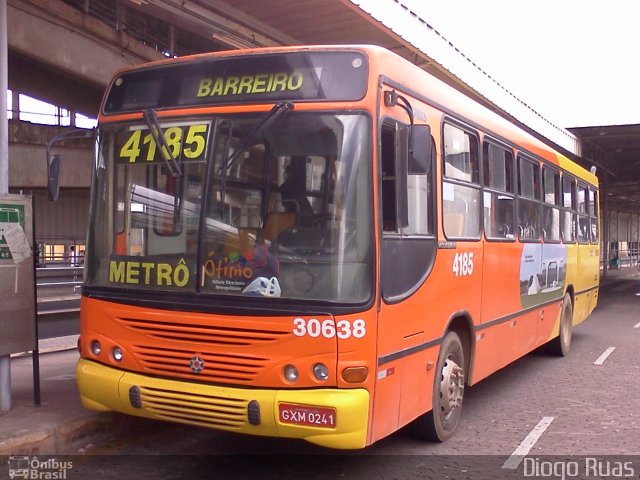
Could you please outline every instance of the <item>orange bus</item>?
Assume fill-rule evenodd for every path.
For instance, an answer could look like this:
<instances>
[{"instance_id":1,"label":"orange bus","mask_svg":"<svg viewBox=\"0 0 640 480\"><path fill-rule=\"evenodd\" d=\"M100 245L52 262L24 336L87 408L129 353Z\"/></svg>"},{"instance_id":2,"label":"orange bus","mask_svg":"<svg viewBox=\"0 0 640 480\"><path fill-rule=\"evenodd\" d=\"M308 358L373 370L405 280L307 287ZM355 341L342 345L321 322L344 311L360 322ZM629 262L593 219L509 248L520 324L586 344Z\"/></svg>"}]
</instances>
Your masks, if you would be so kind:
<instances>
[{"instance_id":1,"label":"orange bus","mask_svg":"<svg viewBox=\"0 0 640 480\"><path fill-rule=\"evenodd\" d=\"M597 304L599 272L598 183L593 175L510 122L385 49L369 46L316 46L227 51L166 60L117 72L106 93L100 111L83 286L77 379L83 404L90 408L255 435L297 438L330 448L360 449L411 423L419 437L444 441L454 433L466 388L543 344L562 356L568 354L573 327L584 320Z\"/></svg>"}]
</instances>

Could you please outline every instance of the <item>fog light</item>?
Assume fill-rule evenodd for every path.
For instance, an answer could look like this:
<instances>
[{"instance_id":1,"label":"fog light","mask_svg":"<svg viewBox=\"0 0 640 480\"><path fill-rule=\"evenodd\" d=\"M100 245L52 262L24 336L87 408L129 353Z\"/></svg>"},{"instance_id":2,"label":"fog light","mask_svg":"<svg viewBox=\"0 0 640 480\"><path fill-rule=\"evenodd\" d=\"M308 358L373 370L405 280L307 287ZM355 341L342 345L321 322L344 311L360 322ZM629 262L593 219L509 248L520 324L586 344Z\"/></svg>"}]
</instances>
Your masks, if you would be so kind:
<instances>
[{"instance_id":1,"label":"fog light","mask_svg":"<svg viewBox=\"0 0 640 480\"><path fill-rule=\"evenodd\" d=\"M96 356L99 356L101 353L101 345L99 341L95 340L93 340L90 345L91 352Z\"/></svg>"},{"instance_id":2,"label":"fog light","mask_svg":"<svg viewBox=\"0 0 640 480\"><path fill-rule=\"evenodd\" d=\"M298 379L298 371L296 367L292 365L288 365L284 367L284 376L287 381L292 382L296 382Z\"/></svg>"},{"instance_id":3,"label":"fog light","mask_svg":"<svg viewBox=\"0 0 640 480\"><path fill-rule=\"evenodd\" d=\"M123 357L123 353L121 349L118 347L114 347L112 350L112 356L114 360L118 362L122 361Z\"/></svg>"},{"instance_id":4,"label":"fog light","mask_svg":"<svg viewBox=\"0 0 640 480\"><path fill-rule=\"evenodd\" d=\"M329 375L329 371L326 365L325 365L321 363L318 363L314 365L313 369L313 373L315 378L320 381L325 381L328 379Z\"/></svg>"}]
</instances>

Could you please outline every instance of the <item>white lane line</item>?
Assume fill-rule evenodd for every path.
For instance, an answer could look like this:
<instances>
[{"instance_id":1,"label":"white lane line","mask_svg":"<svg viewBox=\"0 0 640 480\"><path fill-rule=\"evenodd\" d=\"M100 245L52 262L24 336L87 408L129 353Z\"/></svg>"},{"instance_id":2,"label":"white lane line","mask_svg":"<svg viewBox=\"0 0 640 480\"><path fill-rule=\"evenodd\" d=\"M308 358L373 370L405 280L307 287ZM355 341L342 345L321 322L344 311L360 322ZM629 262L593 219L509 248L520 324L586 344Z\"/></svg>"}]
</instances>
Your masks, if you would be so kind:
<instances>
[{"instance_id":1,"label":"white lane line","mask_svg":"<svg viewBox=\"0 0 640 480\"><path fill-rule=\"evenodd\" d=\"M637 322L639 323L635 324L633 328L640 328L640 322Z\"/></svg>"},{"instance_id":2,"label":"white lane line","mask_svg":"<svg viewBox=\"0 0 640 480\"><path fill-rule=\"evenodd\" d=\"M609 356L615 349L615 347L609 347L602 353L594 363L594 365L602 365Z\"/></svg>"},{"instance_id":3,"label":"white lane line","mask_svg":"<svg viewBox=\"0 0 640 480\"><path fill-rule=\"evenodd\" d=\"M520 444L502 466L502 469L510 469L515 470L548 427L554 419L556 417L543 417L540 421Z\"/></svg>"}]
</instances>

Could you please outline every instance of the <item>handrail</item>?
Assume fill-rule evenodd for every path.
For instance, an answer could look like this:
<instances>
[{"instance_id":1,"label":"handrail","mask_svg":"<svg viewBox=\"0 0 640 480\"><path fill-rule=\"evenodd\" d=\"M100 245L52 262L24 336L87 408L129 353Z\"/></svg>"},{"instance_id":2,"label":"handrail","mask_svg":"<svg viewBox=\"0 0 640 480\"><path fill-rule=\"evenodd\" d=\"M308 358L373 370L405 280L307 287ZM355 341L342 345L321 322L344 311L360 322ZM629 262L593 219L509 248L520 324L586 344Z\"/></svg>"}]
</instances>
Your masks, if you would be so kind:
<instances>
[{"instance_id":1,"label":"handrail","mask_svg":"<svg viewBox=\"0 0 640 480\"><path fill-rule=\"evenodd\" d=\"M48 267L46 268L36 268L36 287L39 289L47 289L55 287L62 288L67 287L75 292L77 288L82 286L83 282L83 275L84 271L83 267Z\"/></svg>"}]
</instances>

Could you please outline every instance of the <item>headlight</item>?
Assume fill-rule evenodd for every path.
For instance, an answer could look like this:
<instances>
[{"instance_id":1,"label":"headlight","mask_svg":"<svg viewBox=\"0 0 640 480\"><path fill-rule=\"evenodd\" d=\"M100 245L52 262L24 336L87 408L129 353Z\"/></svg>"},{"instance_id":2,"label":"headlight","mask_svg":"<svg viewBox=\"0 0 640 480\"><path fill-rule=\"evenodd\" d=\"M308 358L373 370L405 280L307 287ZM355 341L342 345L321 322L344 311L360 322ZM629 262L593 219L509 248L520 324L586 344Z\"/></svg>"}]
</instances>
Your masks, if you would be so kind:
<instances>
[{"instance_id":1,"label":"headlight","mask_svg":"<svg viewBox=\"0 0 640 480\"><path fill-rule=\"evenodd\" d=\"M112 356L114 360L118 362L122 361L123 357L123 353L120 347L113 347L112 350Z\"/></svg>"},{"instance_id":2,"label":"headlight","mask_svg":"<svg viewBox=\"0 0 640 480\"><path fill-rule=\"evenodd\" d=\"M98 356L100 355L102 350L100 342L97 340L93 340L90 345L91 353L92 351L93 355Z\"/></svg>"},{"instance_id":3,"label":"headlight","mask_svg":"<svg viewBox=\"0 0 640 480\"><path fill-rule=\"evenodd\" d=\"M292 365L288 365L284 367L284 376L287 381L292 382L296 382L298 379L298 371L296 367Z\"/></svg>"},{"instance_id":4,"label":"headlight","mask_svg":"<svg viewBox=\"0 0 640 480\"><path fill-rule=\"evenodd\" d=\"M325 365L321 363L318 363L314 365L313 370L313 374L316 379L320 381L326 381L329 377L329 371L326 365Z\"/></svg>"}]
</instances>

